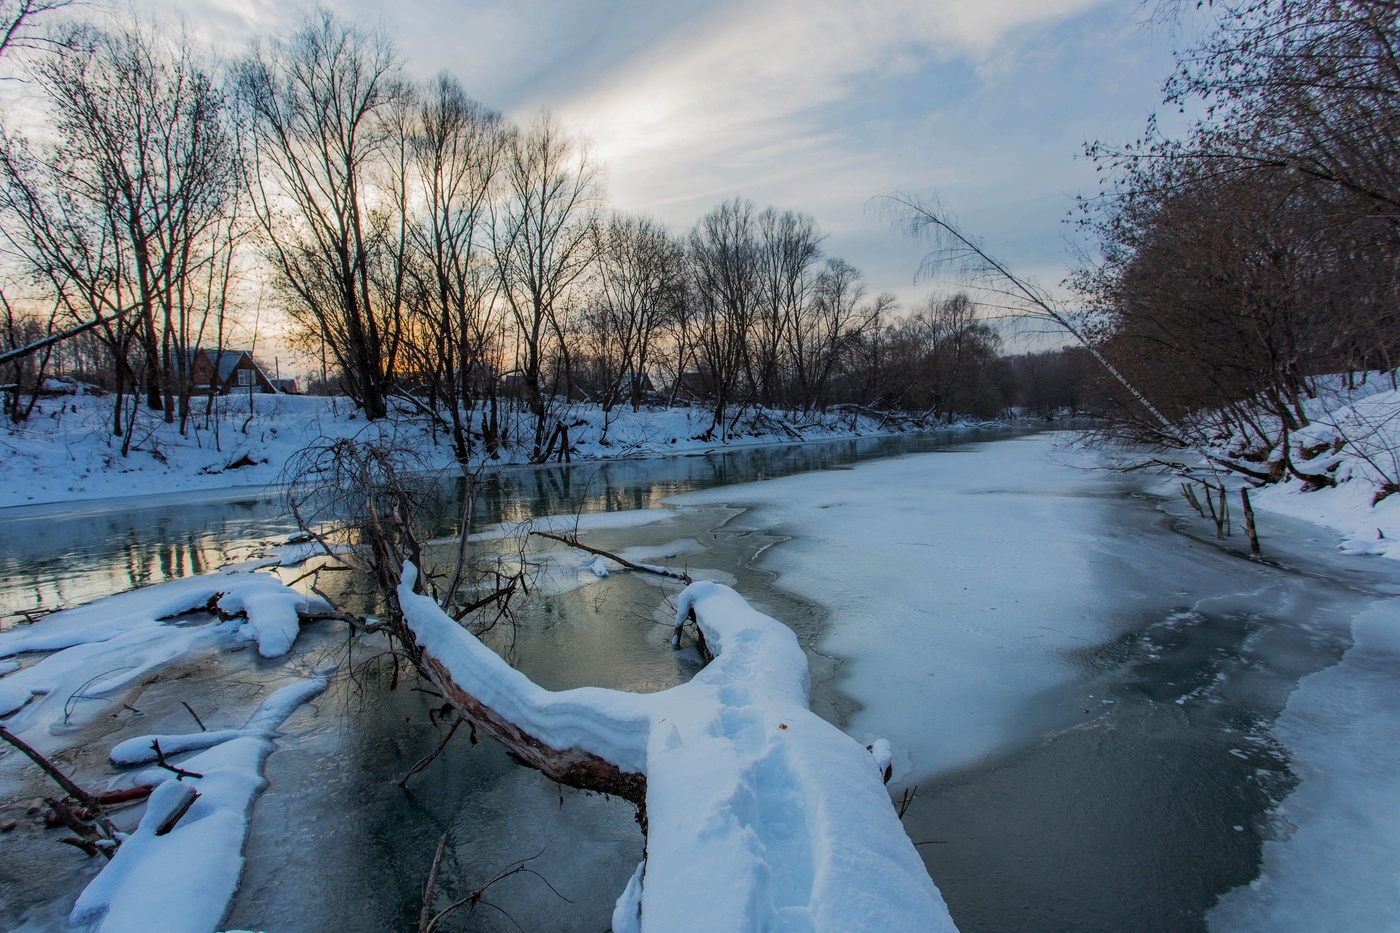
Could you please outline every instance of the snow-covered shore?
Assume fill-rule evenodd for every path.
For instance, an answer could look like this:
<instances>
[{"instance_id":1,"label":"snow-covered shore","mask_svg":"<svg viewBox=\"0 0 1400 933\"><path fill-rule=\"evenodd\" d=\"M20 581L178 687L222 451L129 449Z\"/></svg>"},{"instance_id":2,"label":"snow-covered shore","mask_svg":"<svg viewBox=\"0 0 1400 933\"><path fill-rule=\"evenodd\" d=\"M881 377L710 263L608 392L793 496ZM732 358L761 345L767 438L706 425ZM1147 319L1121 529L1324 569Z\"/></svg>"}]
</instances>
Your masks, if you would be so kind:
<instances>
[{"instance_id":1,"label":"snow-covered shore","mask_svg":"<svg viewBox=\"0 0 1400 933\"><path fill-rule=\"evenodd\" d=\"M347 398L265 395L218 398L214 417L204 418L205 400L197 400L185 436L154 413L141 410L131 450L124 457L121 438L110 435L111 398L78 394L43 399L27 422L0 432L0 507L232 488L262 488L279 483L289 458L319 438L396 439L411 447L427 468L456 469L449 440L415 414L368 423ZM891 433L891 425L861 412L834 413L823 418L786 416L775 411L743 417L726 443L698 438L710 425L711 413L702 407L652 408L616 411L604 442L604 415L596 405L575 405L567 414L574 461L651 457L737 447ZM507 447L491 466L527 462L528 451Z\"/></svg>"},{"instance_id":2,"label":"snow-covered shore","mask_svg":"<svg viewBox=\"0 0 1400 933\"><path fill-rule=\"evenodd\" d=\"M1400 391L1391 388L1387 374L1370 373L1367 381L1347 387L1340 376L1319 380L1316 397L1304 402L1311 423L1288 438L1294 463L1301 472L1332 478L1334 485L1316 488L1296 477L1253 491L1253 507L1305 520L1335 530L1339 536L1338 547L1350 554L1400 559L1400 492L1394 488L1400 483ZM1243 440L1231 437L1221 444L1222 451L1246 445Z\"/></svg>"}]
</instances>

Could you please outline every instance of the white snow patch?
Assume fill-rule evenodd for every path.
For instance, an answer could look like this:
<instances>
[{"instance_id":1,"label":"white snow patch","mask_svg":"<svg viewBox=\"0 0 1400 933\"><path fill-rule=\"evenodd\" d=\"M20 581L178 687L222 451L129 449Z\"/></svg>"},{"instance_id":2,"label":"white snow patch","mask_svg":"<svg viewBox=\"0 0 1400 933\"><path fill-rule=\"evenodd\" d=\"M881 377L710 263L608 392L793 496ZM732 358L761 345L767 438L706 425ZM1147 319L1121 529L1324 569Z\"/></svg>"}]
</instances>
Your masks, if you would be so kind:
<instances>
[{"instance_id":1,"label":"white snow patch","mask_svg":"<svg viewBox=\"0 0 1400 933\"><path fill-rule=\"evenodd\" d=\"M1393 600L1377 603L1353 621L1354 643L1337 665L1304 677L1274 725L1273 734L1286 747L1291 769L1302 781L1275 811L1276 838L1264 843L1262 873L1254 883L1225 894L1208 917L1211 930L1304 933L1323 930L1375 931L1400 930L1400 784L1400 688L1393 673L1400 667L1400 632Z\"/></svg>"},{"instance_id":2,"label":"white snow patch","mask_svg":"<svg viewBox=\"0 0 1400 933\"><path fill-rule=\"evenodd\" d=\"M45 616L31 625L21 625L0 633L0 657L47 651L53 653L26 667L11 666L11 672L0 678L0 716L14 717L7 723L14 732L87 721L107 707L102 701L115 695L152 670L186 654L227 641L235 632L256 640L263 657L277 656L289 650L298 630L298 613L330 611L321 598L304 596L265 573L242 574L206 574L139 589ZM224 612L247 612L247 622L177 625L161 620L203 608L216 599Z\"/></svg>"},{"instance_id":3,"label":"white snow patch","mask_svg":"<svg viewBox=\"0 0 1400 933\"><path fill-rule=\"evenodd\" d=\"M276 730L297 708L326 689L330 672L329 668L308 679L284 686L266 699L243 730L225 730L219 743L178 764L204 777L177 781L171 772L159 769L139 773L137 782L157 783L139 827L125 840L115 856L80 895L70 915L70 924L92 924L96 933L123 933L160 930L164 933L208 933L217 929L236 891L243 864L242 853L252 802L266 784L261 765L272 750ZM154 832L164 817L182 804L192 792L199 796L170 833L158 837ZM123 743L111 752L115 762L123 746L155 738L150 736Z\"/></svg>"}]
</instances>

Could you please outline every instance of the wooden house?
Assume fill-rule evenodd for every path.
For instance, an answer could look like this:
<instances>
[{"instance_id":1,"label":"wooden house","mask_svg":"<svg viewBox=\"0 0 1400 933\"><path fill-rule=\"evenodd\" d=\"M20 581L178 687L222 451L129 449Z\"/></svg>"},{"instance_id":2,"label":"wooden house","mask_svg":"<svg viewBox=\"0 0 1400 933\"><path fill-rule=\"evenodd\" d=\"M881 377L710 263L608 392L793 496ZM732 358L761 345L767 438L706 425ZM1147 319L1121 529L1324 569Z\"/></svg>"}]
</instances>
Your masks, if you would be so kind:
<instances>
[{"instance_id":1,"label":"wooden house","mask_svg":"<svg viewBox=\"0 0 1400 933\"><path fill-rule=\"evenodd\" d=\"M189 372L193 394L229 394L235 391L252 392L258 394L274 394L277 389L248 351L232 349L208 349L200 348L191 352Z\"/></svg>"}]
</instances>

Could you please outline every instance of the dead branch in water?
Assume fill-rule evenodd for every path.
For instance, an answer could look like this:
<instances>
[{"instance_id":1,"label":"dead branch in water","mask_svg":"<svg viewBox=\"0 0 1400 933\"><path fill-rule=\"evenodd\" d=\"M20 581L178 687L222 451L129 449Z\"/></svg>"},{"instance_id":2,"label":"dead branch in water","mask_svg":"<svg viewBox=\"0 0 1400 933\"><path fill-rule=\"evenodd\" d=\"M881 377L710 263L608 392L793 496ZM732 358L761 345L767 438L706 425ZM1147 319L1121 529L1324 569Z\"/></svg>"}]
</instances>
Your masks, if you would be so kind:
<instances>
[{"instance_id":1,"label":"dead branch in water","mask_svg":"<svg viewBox=\"0 0 1400 933\"><path fill-rule=\"evenodd\" d=\"M653 574L677 580L688 585L693 581L687 573L653 565L638 564L611 552L581 543L577 538L544 531L531 531L530 535L551 539L592 554L612 560L629 570L636 572Z\"/></svg>"},{"instance_id":2,"label":"dead branch in water","mask_svg":"<svg viewBox=\"0 0 1400 933\"><path fill-rule=\"evenodd\" d=\"M76 846L91 856L100 853L110 859L121 842L115 827L105 815L104 808L98 797L74 782L46 757L0 724L0 738L17 749L32 761L63 789L65 793L79 804L87 817L83 819L60 798L51 798L47 800L60 824L73 830L79 838L66 838L60 841Z\"/></svg>"},{"instance_id":3,"label":"dead branch in water","mask_svg":"<svg viewBox=\"0 0 1400 933\"><path fill-rule=\"evenodd\" d=\"M419 924L419 933L435 933L452 914L463 907L469 907L468 916L473 913L478 905L490 907L500 912L514 924L514 919L502 908L484 899L486 892L495 884L517 874L529 874L539 878L552 893L567 903L573 902L561 893L542 875L528 864L541 855L543 851L532 856L518 860L496 874L483 885L469 894L454 901L445 908L429 918L431 911L431 900L446 839L445 835L440 841L431 872Z\"/></svg>"},{"instance_id":4,"label":"dead branch in water","mask_svg":"<svg viewBox=\"0 0 1400 933\"><path fill-rule=\"evenodd\" d=\"M405 775L396 783L401 788L405 787L409 778L425 768L440 755L463 721L460 717L454 721L444 737L433 751L413 765Z\"/></svg>"}]
</instances>

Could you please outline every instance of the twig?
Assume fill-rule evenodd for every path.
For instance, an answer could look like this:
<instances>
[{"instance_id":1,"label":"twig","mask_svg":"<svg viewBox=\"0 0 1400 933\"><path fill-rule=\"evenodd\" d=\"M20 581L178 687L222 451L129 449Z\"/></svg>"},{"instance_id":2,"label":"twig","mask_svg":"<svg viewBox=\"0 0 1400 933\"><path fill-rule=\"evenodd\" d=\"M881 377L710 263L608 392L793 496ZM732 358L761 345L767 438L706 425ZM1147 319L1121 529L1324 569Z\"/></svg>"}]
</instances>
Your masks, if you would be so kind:
<instances>
[{"instance_id":1,"label":"twig","mask_svg":"<svg viewBox=\"0 0 1400 933\"><path fill-rule=\"evenodd\" d=\"M187 702L181 700L181 705L185 707L190 714L194 719L202 732L206 732L207 728L199 716Z\"/></svg>"},{"instance_id":2,"label":"twig","mask_svg":"<svg viewBox=\"0 0 1400 933\"><path fill-rule=\"evenodd\" d=\"M46 799L60 823L75 831L80 838L65 838L60 841L80 848L90 856L100 853L110 860L120 843L115 827L105 815L104 809L98 798L72 780L42 754L0 724L0 738L17 749L37 765L70 797L78 802L88 815L87 820L81 819L59 798Z\"/></svg>"},{"instance_id":3,"label":"twig","mask_svg":"<svg viewBox=\"0 0 1400 933\"><path fill-rule=\"evenodd\" d=\"M400 788L405 787L408 779L426 767L441 753L463 721L459 716L453 723L445 736L434 750L415 764L397 783Z\"/></svg>"},{"instance_id":4,"label":"twig","mask_svg":"<svg viewBox=\"0 0 1400 933\"><path fill-rule=\"evenodd\" d=\"M84 692L89 686L105 677L118 671L132 669L128 666L121 666L104 671L90 678L77 688L66 700L64 706L64 723L67 724L73 710L75 700L88 699L103 699L102 697L88 696Z\"/></svg>"},{"instance_id":5,"label":"twig","mask_svg":"<svg viewBox=\"0 0 1400 933\"><path fill-rule=\"evenodd\" d=\"M544 531L531 531L530 534L558 541L570 546L614 561L632 571L652 574L678 580L687 584L693 582L691 577L686 573L652 565L637 564L610 552L581 543L575 538Z\"/></svg>"},{"instance_id":6,"label":"twig","mask_svg":"<svg viewBox=\"0 0 1400 933\"><path fill-rule=\"evenodd\" d=\"M189 771L168 763L160 747L158 740L153 739L152 743L152 747L157 757L157 765L162 768L176 774L177 781L181 780L185 777L196 778L204 778L203 774Z\"/></svg>"},{"instance_id":7,"label":"twig","mask_svg":"<svg viewBox=\"0 0 1400 933\"><path fill-rule=\"evenodd\" d=\"M478 889L452 903L432 917L426 926L420 928L423 933L434 933L448 916L460 908L469 904L474 908L480 903L498 910L514 923L514 919L499 907L483 900L483 895L494 884L518 873L525 873L535 875L558 897L568 903L574 903L561 893L539 872L529 867L528 863L543 854L543 850L535 855L521 860L509 867L499 872Z\"/></svg>"},{"instance_id":8,"label":"twig","mask_svg":"<svg viewBox=\"0 0 1400 933\"><path fill-rule=\"evenodd\" d=\"M96 797L70 779L43 755L0 724L0 737L28 757L56 782L65 792L94 814L101 814L102 808Z\"/></svg>"},{"instance_id":9,"label":"twig","mask_svg":"<svg viewBox=\"0 0 1400 933\"><path fill-rule=\"evenodd\" d=\"M443 833L438 843L426 884L419 918L418 929L419 933L427 933L432 918L431 907L437 880L448 837Z\"/></svg>"},{"instance_id":10,"label":"twig","mask_svg":"<svg viewBox=\"0 0 1400 933\"><path fill-rule=\"evenodd\" d=\"M305 579L312 577L324 571L329 572L348 571L355 568L345 565L323 565L308 570L285 584L286 586L291 587Z\"/></svg>"},{"instance_id":11,"label":"twig","mask_svg":"<svg viewBox=\"0 0 1400 933\"><path fill-rule=\"evenodd\" d=\"M898 806L897 811L898 818L902 820L917 794L918 786L916 784L911 788L905 788Z\"/></svg>"}]
</instances>

